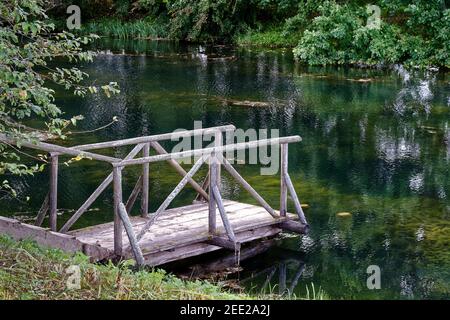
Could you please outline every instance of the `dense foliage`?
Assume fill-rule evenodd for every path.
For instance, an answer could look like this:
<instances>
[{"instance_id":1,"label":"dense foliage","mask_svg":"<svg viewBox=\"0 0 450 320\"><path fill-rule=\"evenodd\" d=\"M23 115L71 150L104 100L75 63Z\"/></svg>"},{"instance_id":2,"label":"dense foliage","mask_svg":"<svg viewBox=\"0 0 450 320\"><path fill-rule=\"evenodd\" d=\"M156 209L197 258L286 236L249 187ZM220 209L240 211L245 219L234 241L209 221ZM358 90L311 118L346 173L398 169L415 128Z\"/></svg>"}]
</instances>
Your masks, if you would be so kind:
<instances>
[{"instance_id":1,"label":"dense foliage","mask_svg":"<svg viewBox=\"0 0 450 320\"><path fill-rule=\"evenodd\" d=\"M309 64L317 65L332 64L385 64L402 63L406 65L423 67L428 66L450 67L450 8L445 0L346 0L184 0L107 0L85 1L78 1L86 18L86 30L97 31L101 34L127 37L134 33L137 37L158 38L163 37L167 38L203 42L229 42L233 40L239 44L251 44L269 46L292 46L297 59ZM111 24L105 29L118 29L114 32L109 32L100 26L92 25L99 17L119 19L127 27L113 26L121 23ZM368 10L367 5L376 5L380 10L380 28L374 28L368 23L375 12ZM137 27L128 23L142 19L147 25L139 28L147 32L135 32ZM93 10L93 6L104 7L104 11Z\"/></svg>"},{"instance_id":2,"label":"dense foliage","mask_svg":"<svg viewBox=\"0 0 450 320\"><path fill-rule=\"evenodd\" d=\"M74 65L78 62L91 61L94 54L88 51L84 51L82 46L93 40L94 36L87 36L79 37L67 32L54 32L54 25L48 22L48 17L40 0L12 0L0 2L0 135L4 136L17 141L19 146L22 140L31 141L49 136L64 137L64 130L67 126L75 124L82 117L75 117L71 119L64 119L62 110L55 104L54 93L49 84L58 85L68 90L72 90L74 94L82 96L89 92L93 93L103 90L107 95L118 92L116 83L111 83L104 86L85 86L81 83L88 75ZM27 154L13 146L5 143L0 143L0 175L17 174L31 174L42 169L46 161L44 154L37 158ZM67 68L52 66L48 63L56 59L74 62L73 67ZM24 165L21 159L22 155L28 155L41 164L30 166ZM36 127L34 128L24 126L25 119L33 119ZM10 189L6 179L2 179L0 190Z\"/></svg>"}]
</instances>

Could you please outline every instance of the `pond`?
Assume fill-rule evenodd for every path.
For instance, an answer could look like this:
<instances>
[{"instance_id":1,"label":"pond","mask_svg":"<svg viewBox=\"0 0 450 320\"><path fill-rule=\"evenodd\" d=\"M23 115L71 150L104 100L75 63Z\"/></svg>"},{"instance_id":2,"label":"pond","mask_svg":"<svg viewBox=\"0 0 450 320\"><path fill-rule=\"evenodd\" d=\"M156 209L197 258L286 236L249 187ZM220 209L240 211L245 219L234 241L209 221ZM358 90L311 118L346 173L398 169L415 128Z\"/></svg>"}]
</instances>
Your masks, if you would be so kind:
<instances>
[{"instance_id":1,"label":"pond","mask_svg":"<svg viewBox=\"0 0 450 320\"><path fill-rule=\"evenodd\" d=\"M326 293L331 298L411 299L450 298L450 73L408 71L398 67L393 70L354 69L341 67L313 68L296 64L289 50L263 50L193 45L159 41L122 41L104 40L97 44L102 53L93 63L82 67L98 83L118 81L122 93L110 99L100 96L81 99L58 89L57 102L69 116L83 114L85 118L63 144L72 145L169 132L180 128L192 129L195 121L202 121L203 127L231 124L243 129L279 129L281 135L300 135L304 141L289 147L289 170L301 202L309 205L305 212L312 229L308 236L282 235L264 252L241 263L242 270L230 276L249 292L258 293L283 290L284 284L295 295L304 297L313 287ZM79 207L110 171L108 166L92 161L81 161L61 168L59 189L60 225ZM43 174L30 178L14 178L14 185L21 196L30 196L30 201L2 200L1 214L25 218L35 215L48 189L47 176ZM181 178L166 164L151 164L150 207L153 212ZM261 176L257 165L238 166L238 170L273 207L279 208L279 176ZM80 227L112 220L111 190L107 190L75 226ZM224 175L224 197L254 204L253 199L230 179ZM369 290L366 284L367 268L373 264L381 269L381 290ZM134 167L124 172L124 195L131 191L141 169ZM188 186L176 200L174 206L189 204L196 195ZM253 107L227 103L227 99L258 101L266 103ZM120 120L103 130L95 130L111 121L115 115ZM121 149L109 153L123 158L129 150ZM189 263L205 266L207 261L203 258ZM173 268L194 270L185 265Z\"/></svg>"}]
</instances>

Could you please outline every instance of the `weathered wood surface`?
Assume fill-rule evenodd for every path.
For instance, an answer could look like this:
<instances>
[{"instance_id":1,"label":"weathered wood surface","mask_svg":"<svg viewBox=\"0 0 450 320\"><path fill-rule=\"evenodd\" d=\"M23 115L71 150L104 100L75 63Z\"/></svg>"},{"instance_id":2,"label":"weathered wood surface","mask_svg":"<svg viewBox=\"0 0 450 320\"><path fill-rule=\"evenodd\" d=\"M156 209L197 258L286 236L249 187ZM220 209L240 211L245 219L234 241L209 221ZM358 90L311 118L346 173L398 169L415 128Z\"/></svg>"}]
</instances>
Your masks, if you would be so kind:
<instances>
[{"instance_id":1,"label":"weathered wood surface","mask_svg":"<svg viewBox=\"0 0 450 320\"><path fill-rule=\"evenodd\" d=\"M290 137L273 138L233 144L225 145L221 147L210 147L179 152L176 152L168 154L156 155L148 157L119 161L121 162L112 162L112 165L118 167L133 165L141 165L145 163L149 163L163 161L180 159L192 157L199 157L209 155L214 152L219 154L220 153L229 152L247 149L251 149L266 146L300 142L302 140L300 136L288 136Z\"/></svg>"},{"instance_id":2,"label":"weathered wood surface","mask_svg":"<svg viewBox=\"0 0 450 320\"><path fill-rule=\"evenodd\" d=\"M154 223L152 227L142 238L139 243L147 264L158 264L180 259L184 257L203 253L219 249L209 247L212 245L207 243L210 239L208 220L209 214L209 208L208 203L203 203L165 210ZM297 219L297 215L287 213L287 218L281 217L275 219L268 214L264 208L257 206L228 200L224 200L223 205L236 238L236 242L244 242L250 239L258 239L272 235L282 231L277 225L289 219ZM113 223L104 224L73 231L70 233L84 242L92 244L98 244L110 250L114 249ZM137 235L150 218L131 217L131 222ZM217 226L216 232L218 236L227 237L219 212L216 212ZM123 241L127 241L125 234Z\"/></svg>"},{"instance_id":3,"label":"weathered wood surface","mask_svg":"<svg viewBox=\"0 0 450 320\"><path fill-rule=\"evenodd\" d=\"M145 256L145 261L146 265L155 266L178 260L215 251L222 249L222 247L213 245L206 242L200 242L198 243L190 244L185 246L170 250L153 253ZM281 229L271 226L245 231L237 234L237 239L240 243L244 243L275 236L276 235L281 232ZM234 258L236 262L236 257L234 257Z\"/></svg>"},{"instance_id":4,"label":"weathered wood surface","mask_svg":"<svg viewBox=\"0 0 450 320\"><path fill-rule=\"evenodd\" d=\"M85 151L81 151L76 149L59 146L57 145L40 142L31 143L31 142L21 141L20 146L43 151L51 153L56 153L70 155L75 157L80 156L90 159L112 163L113 162L121 161L122 159L101 155ZM3 134L0 134L0 141L3 141L13 145L17 145L16 141L10 138Z\"/></svg>"},{"instance_id":5,"label":"weathered wood surface","mask_svg":"<svg viewBox=\"0 0 450 320\"><path fill-rule=\"evenodd\" d=\"M113 181L114 197L113 195L114 212L113 233L114 253L118 256L122 256L123 236L123 226L122 221L120 217L119 210L119 206L122 202L122 171L118 168L114 168L113 173Z\"/></svg>"},{"instance_id":6,"label":"weathered wood surface","mask_svg":"<svg viewBox=\"0 0 450 320\"><path fill-rule=\"evenodd\" d=\"M125 205L126 207L127 212L131 212L134 205L142 189L143 181L142 175L141 175L135 185Z\"/></svg>"},{"instance_id":7,"label":"weathered wood surface","mask_svg":"<svg viewBox=\"0 0 450 320\"><path fill-rule=\"evenodd\" d=\"M137 242L135 234L127 212L124 204L120 202L118 212L124 226L126 233L127 233L130 246L129 247L132 251L136 262L138 266L140 266L144 265L144 258L141 250Z\"/></svg>"},{"instance_id":8,"label":"weathered wood surface","mask_svg":"<svg viewBox=\"0 0 450 320\"><path fill-rule=\"evenodd\" d=\"M223 204L223 201L218 188L215 184L212 188L213 194L217 204L217 207L219 210L220 215L227 235L229 240L235 244L234 247L236 247L236 240L234 232L228 218L227 213Z\"/></svg>"},{"instance_id":9,"label":"weathered wood surface","mask_svg":"<svg viewBox=\"0 0 450 320\"><path fill-rule=\"evenodd\" d=\"M174 141L181 138L202 135L206 136L213 135L217 132L222 132L231 131L236 129L234 125L223 125L225 126L220 126L200 129L179 131L171 133L158 134L149 136L145 136L105 142L74 146L70 148L81 150L93 150L98 149L113 148L128 145L144 143L152 142L157 141L170 140Z\"/></svg>"},{"instance_id":10,"label":"weathered wood surface","mask_svg":"<svg viewBox=\"0 0 450 320\"><path fill-rule=\"evenodd\" d=\"M288 173L286 173L284 178L289 192L294 203L296 212L301 222L306 225L308 224L306 220L305 215L302 208L296 192L293 185L292 181Z\"/></svg>"},{"instance_id":11,"label":"weathered wood surface","mask_svg":"<svg viewBox=\"0 0 450 320\"><path fill-rule=\"evenodd\" d=\"M28 224L22 223L17 220L0 216L0 234L6 234L18 241L28 239L34 240L40 245L48 247L61 249L68 252L82 252L91 257L92 262L105 259L111 257L112 253L110 250L94 243L91 244L81 241L74 236L51 231L40 227Z\"/></svg>"},{"instance_id":12,"label":"weathered wood surface","mask_svg":"<svg viewBox=\"0 0 450 320\"><path fill-rule=\"evenodd\" d=\"M145 163L147 164L143 164L142 175L142 183L141 204L141 214L144 218L148 213L149 205L149 163ZM150 154L150 144L146 143L143 149L143 157L148 157Z\"/></svg>"},{"instance_id":13,"label":"weathered wood surface","mask_svg":"<svg viewBox=\"0 0 450 320\"><path fill-rule=\"evenodd\" d=\"M49 190L49 222L50 228L53 232L57 230L57 205L58 183L58 156L51 154L50 167L50 183Z\"/></svg>"}]
</instances>

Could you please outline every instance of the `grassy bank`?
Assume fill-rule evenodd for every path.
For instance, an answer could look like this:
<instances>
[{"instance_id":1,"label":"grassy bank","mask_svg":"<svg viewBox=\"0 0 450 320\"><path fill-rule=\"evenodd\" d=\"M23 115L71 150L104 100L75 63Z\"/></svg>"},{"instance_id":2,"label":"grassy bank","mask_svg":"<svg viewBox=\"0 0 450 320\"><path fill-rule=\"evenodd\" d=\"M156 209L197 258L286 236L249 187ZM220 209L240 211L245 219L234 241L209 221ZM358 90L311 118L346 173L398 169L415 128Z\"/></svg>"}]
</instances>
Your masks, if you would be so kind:
<instances>
[{"instance_id":1,"label":"grassy bank","mask_svg":"<svg viewBox=\"0 0 450 320\"><path fill-rule=\"evenodd\" d=\"M267 30L263 31L255 30L249 30L245 33L239 34L234 37L234 44L241 46L253 46L271 48L291 48L295 47L298 43L300 39L300 33L288 33L284 32L281 28L274 28Z\"/></svg>"},{"instance_id":2,"label":"grassy bank","mask_svg":"<svg viewBox=\"0 0 450 320\"><path fill-rule=\"evenodd\" d=\"M0 299L120 299L124 300L133 299L169 299L173 300L186 299L206 300L211 299L249 299L247 295L228 293L219 286L203 281L183 281L160 270L150 271L132 271L129 263L125 262L118 265L109 264L103 265L89 263L88 258L81 254L71 255L58 250L39 247L32 241L16 242L0 234ZM67 289L67 283L70 275L65 272L72 265L79 266L81 273L81 289Z\"/></svg>"},{"instance_id":3,"label":"grassy bank","mask_svg":"<svg viewBox=\"0 0 450 320\"><path fill-rule=\"evenodd\" d=\"M153 40L158 39L168 39L168 25L154 20L150 20L146 19L129 21L121 21L117 19L102 19L97 21L92 21L85 23L79 31L83 34L89 34L93 33L105 37L111 37L121 39L149 39Z\"/></svg>"},{"instance_id":4,"label":"grassy bank","mask_svg":"<svg viewBox=\"0 0 450 320\"><path fill-rule=\"evenodd\" d=\"M132 270L132 261L125 261L116 265L112 263L104 264L96 264L90 263L88 257L80 253L74 254L66 253L60 250L40 247L34 241L23 241L17 242L6 236L0 234L0 300L35 299L52 300L73 299L92 300L96 299L109 300L211 300L219 299L224 300L259 299L282 299L324 300L329 298L319 287L316 292L313 283L306 297L270 295L251 295L229 292L219 285L200 280L185 281L167 273L163 270ZM73 266L79 267L81 278L79 289L68 289L68 282L72 283L70 276L74 274Z\"/></svg>"},{"instance_id":5,"label":"grassy bank","mask_svg":"<svg viewBox=\"0 0 450 320\"><path fill-rule=\"evenodd\" d=\"M428 1L386 1L378 0L370 3L353 0L340 1L332 0L308 0L240 1L232 2L224 0L204 1L193 0L173 1L167 3L142 1L112 1L109 12L96 13L96 6L87 2L81 6L82 12L91 12L83 26L84 32L92 32L100 35L124 38L162 38L204 43L231 43L267 47L294 47L294 56L298 61L310 65L356 65L383 66L401 64L413 68L424 68L435 67L450 68L450 10L444 0ZM54 12L55 17L66 13Z\"/></svg>"}]
</instances>

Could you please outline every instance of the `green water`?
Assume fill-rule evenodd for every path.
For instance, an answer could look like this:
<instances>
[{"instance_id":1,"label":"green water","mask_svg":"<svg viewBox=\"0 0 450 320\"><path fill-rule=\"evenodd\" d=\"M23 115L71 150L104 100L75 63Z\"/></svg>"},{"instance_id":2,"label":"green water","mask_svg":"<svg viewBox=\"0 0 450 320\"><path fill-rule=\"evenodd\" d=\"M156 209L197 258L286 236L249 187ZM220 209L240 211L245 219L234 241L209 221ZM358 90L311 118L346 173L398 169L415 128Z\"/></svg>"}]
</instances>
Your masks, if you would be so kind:
<instances>
[{"instance_id":1,"label":"green water","mask_svg":"<svg viewBox=\"0 0 450 320\"><path fill-rule=\"evenodd\" d=\"M105 41L98 45L100 49L129 55L101 54L94 63L83 67L98 83L117 80L123 93L110 99L99 97L81 99L59 91L57 101L69 115L84 114L86 119L75 129L81 131L94 129L109 122L115 115L121 120L107 129L93 133L75 135L63 144L70 145L169 132L179 128L192 129L194 120L202 121L204 127L231 123L241 129L278 128L282 135L301 135L304 141L289 148L289 170L301 201L311 206L305 211L312 230L308 236L283 236L265 253L242 262L243 271L234 276L247 291L257 293L263 290L279 291L280 270L286 269L288 288L298 270L301 275L292 292L301 296L306 295L306 286L320 288L332 298L418 299L450 297L450 75L443 73L406 72L400 68L391 71L338 68L308 68L295 64L289 51L260 51L219 47L188 46L169 42L127 42ZM109 172L110 168L97 162L82 161L67 168L62 164L59 188L59 207L66 209L59 218L60 225L71 216L71 210L78 208ZM31 195L29 203L12 200L2 201L1 213L19 212L14 215L25 218L38 209L48 187L46 174L13 180L21 196ZM151 165L150 210L155 210L180 179L166 164ZM272 206L279 207L279 176L259 176L259 167L255 165L237 166L238 170ZM92 207L74 227L80 227L113 219L110 188ZM224 197L254 204L254 200L230 179L224 175ZM378 265L381 269L381 290L369 290L366 285L368 265ZM248 107L227 105L222 98L270 102L269 107ZM138 166L124 172L124 194L128 195L140 173ZM189 187L173 202L175 206L190 203L195 194ZM108 153L123 158L130 149L121 149ZM338 217L338 212L351 212L351 217ZM210 58L235 56L235 59L206 59L205 54ZM199 175L200 180L205 174L204 169Z\"/></svg>"}]
</instances>

